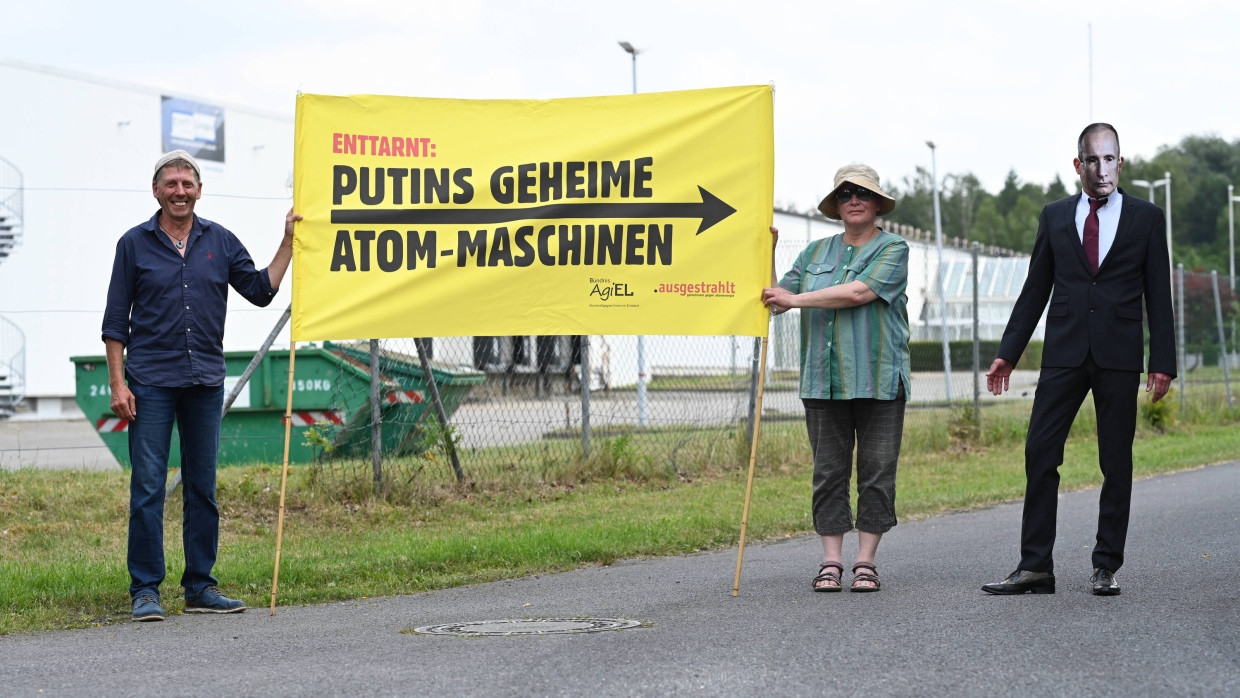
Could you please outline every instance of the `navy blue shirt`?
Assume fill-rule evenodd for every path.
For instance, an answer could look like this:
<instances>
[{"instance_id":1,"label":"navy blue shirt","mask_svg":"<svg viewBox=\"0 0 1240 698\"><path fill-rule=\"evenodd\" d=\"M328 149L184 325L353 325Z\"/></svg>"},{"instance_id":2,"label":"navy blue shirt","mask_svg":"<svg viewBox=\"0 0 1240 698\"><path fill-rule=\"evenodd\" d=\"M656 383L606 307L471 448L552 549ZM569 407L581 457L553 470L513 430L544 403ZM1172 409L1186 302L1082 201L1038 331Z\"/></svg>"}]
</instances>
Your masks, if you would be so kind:
<instances>
[{"instance_id":1,"label":"navy blue shirt","mask_svg":"<svg viewBox=\"0 0 1240 698\"><path fill-rule=\"evenodd\" d=\"M277 291L272 289L267 269L257 271L251 257L236 236L224 227L195 215L192 229L187 238L184 258L158 226L159 211L149 220L127 231L118 241L102 327L102 338L117 340L126 346L126 377L141 384L165 387L222 386L226 375L223 340L229 286L260 308L269 305Z\"/></svg>"}]
</instances>

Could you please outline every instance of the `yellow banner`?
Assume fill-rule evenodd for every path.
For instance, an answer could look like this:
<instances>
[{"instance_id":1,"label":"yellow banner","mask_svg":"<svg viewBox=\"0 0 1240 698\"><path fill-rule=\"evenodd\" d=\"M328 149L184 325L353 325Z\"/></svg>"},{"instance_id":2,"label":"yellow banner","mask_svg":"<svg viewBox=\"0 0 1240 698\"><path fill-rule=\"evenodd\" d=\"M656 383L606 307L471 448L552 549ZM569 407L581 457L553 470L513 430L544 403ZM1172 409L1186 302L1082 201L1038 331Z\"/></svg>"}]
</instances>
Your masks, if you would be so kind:
<instances>
[{"instance_id":1,"label":"yellow banner","mask_svg":"<svg viewBox=\"0 0 1240 698\"><path fill-rule=\"evenodd\" d=\"M759 293L770 280L773 179L772 91L763 86L544 101L428 99L362 95L345 97L302 94L297 100L293 207L304 216L294 242L292 336L294 341L422 336L600 334L633 335L765 335L768 317Z\"/></svg>"}]
</instances>

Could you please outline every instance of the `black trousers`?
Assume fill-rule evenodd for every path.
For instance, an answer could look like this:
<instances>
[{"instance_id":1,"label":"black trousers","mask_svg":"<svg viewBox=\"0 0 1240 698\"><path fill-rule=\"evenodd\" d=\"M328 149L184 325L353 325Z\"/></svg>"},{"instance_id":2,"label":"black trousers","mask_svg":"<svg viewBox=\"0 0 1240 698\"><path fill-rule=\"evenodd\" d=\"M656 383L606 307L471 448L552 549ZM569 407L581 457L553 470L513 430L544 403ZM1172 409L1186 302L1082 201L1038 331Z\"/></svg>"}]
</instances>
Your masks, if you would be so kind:
<instances>
[{"instance_id":1,"label":"black trousers","mask_svg":"<svg viewBox=\"0 0 1240 698\"><path fill-rule=\"evenodd\" d=\"M1043 368L1037 386L1025 450L1027 483L1022 524L1020 570L1053 572L1053 549L1055 540L1059 476L1058 468L1063 462L1064 445L1073 421L1088 393L1092 392L1097 420L1099 463L1104 480L1100 496L1096 543L1092 555L1093 566L1116 571L1122 566L1129 518L1132 481L1132 446L1135 434L1139 372L1100 369L1090 354L1082 366L1070 368Z\"/></svg>"}]
</instances>

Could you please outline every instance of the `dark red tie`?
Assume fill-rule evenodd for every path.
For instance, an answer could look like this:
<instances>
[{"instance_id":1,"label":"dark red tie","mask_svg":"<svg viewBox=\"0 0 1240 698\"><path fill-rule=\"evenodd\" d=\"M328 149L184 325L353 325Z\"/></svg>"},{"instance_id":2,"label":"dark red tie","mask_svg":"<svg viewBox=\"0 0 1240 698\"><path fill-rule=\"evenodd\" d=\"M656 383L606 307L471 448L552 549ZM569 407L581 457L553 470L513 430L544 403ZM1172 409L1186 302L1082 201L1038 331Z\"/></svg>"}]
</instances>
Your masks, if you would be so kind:
<instances>
[{"instance_id":1,"label":"dark red tie","mask_svg":"<svg viewBox=\"0 0 1240 698\"><path fill-rule=\"evenodd\" d=\"M1090 209L1084 224L1083 237L1083 243L1088 263L1092 274L1097 274L1099 263L1099 222L1097 210L1107 202L1107 197L1098 199L1088 198Z\"/></svg>"}]
</instances>

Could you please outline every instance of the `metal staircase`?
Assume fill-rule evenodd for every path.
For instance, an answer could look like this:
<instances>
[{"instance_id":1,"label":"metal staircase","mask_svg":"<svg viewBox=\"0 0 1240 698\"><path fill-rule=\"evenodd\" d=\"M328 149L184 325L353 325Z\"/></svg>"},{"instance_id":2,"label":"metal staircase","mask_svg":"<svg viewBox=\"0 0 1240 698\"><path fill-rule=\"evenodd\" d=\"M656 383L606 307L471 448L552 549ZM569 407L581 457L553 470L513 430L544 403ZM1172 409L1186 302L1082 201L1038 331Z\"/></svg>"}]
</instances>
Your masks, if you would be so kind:
<instances>
[{"instance_id":1,"label":"metal staircase","mask_svg":"<svg viewBox=\"0 0 1240 698\"><path fill-rule=\"evenodd\" d=\"M10 418L26 395L25 336L19 327L0 315L0 419ZM7 160L0 158L0 264L7 260L22 237L23 198L23 179L19 170Z\"/></svg>"}]
</instances>

